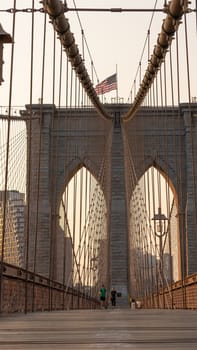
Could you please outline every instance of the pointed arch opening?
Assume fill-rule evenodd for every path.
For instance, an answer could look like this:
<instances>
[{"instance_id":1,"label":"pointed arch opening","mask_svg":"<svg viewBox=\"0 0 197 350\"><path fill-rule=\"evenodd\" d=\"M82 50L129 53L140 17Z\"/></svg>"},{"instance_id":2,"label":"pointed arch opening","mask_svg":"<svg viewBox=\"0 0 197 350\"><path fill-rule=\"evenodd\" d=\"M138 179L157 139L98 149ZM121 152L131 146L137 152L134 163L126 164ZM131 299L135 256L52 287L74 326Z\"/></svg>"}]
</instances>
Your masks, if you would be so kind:
<instances>
[{"instance_id":1,"label":"pointed arch opening","mask_svg":"<svg viewBox=\"0 0 197 350\"><path fill-rule=\"evenodd\" d=\"M130 273L131 289L135 296L142 297L158 293L161 288L168 288L174 282L180 278L180 262L179 233L177 213L177 203L175 191L171 182L162 172L159 168L152 166L145 173L141 178L136 186L130 201L129 226L129 241L130 263L129 269Z\"/></svg>"},{"instance_id":2,"label":"pointed arch opening","mask_svg":"<svg viewBox=\"0 0 197 350\"><path fill-rule=\"evenodd\" d=\"M101 281L106 281L107 277L107 263L108 259L107 255L108 249L107 216L107 211L105 198L100 185L95 178L86 167L82 166L74 175L70 180L66 187L61 200L59 212L59 226L60 224L63 239L60 248L62 252L63 270L58 268L62 275L64 280L64 284L70 287L78 289L77 291L85 293L93 297L97 297ZM62 249L62 243L64 247Z\"/></svg>"}]
</instances>

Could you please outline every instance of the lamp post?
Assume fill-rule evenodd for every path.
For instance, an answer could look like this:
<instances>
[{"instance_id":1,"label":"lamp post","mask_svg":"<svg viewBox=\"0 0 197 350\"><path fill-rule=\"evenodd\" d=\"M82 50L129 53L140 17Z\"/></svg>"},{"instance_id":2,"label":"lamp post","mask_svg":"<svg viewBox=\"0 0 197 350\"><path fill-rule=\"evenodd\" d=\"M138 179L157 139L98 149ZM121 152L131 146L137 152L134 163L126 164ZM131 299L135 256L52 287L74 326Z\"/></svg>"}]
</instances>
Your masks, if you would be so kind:
<instances>
[{"instance_id":1,"label":"lamp post","mask_svg":"<svg viewBox=\"0 0 197 350\"><path fill-rule=\"evenodd\" d=\"M3 44L6 43L11 43L13 42L11 37L10 34L6 33L3 28L1 24L0 22L0 86L4 80L3 79L3 72L2 74L3 68L3 62L4 64L3 57Z\"/></svg>"},{"instance_id":2,"label":"lamp post","mask_svg":"<svg viewBox=\"0 0 197 350\"><path fill-rule=\"evenodd\" d=\"M97 275L98 271L97 273L98 265L98 257L94 256L90 259L90 268L92 271L92 282L91 289L93 290L94 287L94 291L95 293L96 282L96 278L98 277Z\"/></svg>"},{"instance_id":3,"label":"lamp post","mask_svg":"<svg viewBox=\"0 0 197 350\"><path fill-rule=\"evenodd\" d=\"M158 213L156 214L153 215L155 216L151 219L154 221L154 231L155 235L159 240L159 272L161 280L160 286L163 288L164 283L163 266L163 250L164 252L163 239L166 234L167 234L168 224L167 226L168 219L165 215L161 213L161 209L159 206L158 211ZM163 301L164 303L164 298Z\"/></svg>"}]
</instances>

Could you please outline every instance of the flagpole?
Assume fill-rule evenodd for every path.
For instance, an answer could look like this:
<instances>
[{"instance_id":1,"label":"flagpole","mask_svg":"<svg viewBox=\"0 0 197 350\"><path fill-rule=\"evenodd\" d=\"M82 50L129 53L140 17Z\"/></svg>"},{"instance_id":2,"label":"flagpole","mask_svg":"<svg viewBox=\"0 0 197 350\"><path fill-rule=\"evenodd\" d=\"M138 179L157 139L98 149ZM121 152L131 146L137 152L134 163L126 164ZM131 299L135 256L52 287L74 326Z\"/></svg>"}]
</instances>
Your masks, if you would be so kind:
<instances>
[{"instance_id":1,"label":"flagpole","mask_svg":"<svg viewBox=\"0 0 197 350\"><path fill-rule=\"evenodd\" d=\"M117 83L116 94L117 104L118 102L118 77L117 64L116 65L116 75Z\"/></svg>"}]
</instances>

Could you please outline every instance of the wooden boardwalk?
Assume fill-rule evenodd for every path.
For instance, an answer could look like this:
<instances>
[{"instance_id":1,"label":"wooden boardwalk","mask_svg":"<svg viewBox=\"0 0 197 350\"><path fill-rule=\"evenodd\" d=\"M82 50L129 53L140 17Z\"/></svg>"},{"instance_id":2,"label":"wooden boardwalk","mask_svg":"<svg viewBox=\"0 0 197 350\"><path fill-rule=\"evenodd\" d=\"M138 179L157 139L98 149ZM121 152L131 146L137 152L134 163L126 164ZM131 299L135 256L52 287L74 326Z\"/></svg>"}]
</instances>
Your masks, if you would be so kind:
<instances>
[{"instance_id":1,"label":"wooden boardwalk","mask_svg":"<svg viewBox=\"0 0 197 350\"><path fill-rule=\"evenodd\" d=\"M197 311L183 310L151 310L109 309L107 310L79 310L61 312L43 313L3 315L0 316L0 349L3 350L30 350L34 349L45 350L78 350L89 349L93 350L100 349L116 350L127 349L154 349L161 350L165 349L180 350L197 349Z\"/></svg>"}]
</instances>

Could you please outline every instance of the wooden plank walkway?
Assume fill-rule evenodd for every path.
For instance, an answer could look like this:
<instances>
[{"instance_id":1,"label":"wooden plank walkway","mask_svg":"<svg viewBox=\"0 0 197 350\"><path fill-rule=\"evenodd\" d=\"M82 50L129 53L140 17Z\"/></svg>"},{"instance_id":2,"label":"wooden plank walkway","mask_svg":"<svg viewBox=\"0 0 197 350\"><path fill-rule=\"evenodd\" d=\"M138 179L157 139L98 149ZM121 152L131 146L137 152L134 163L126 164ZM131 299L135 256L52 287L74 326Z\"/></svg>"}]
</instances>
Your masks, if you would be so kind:
<instances>
[{"instance_id":1,"label":"wooden plank walkway","mask_svg":"<svg viewBox=\"0 0 197 350\"><path fill-rule=\"evenodd\" d=\"M163 349L180 350L197 349L197 311L187 310L151 310L109 309L107 310L76 310L61 312L43 313L3 315L0 316L0 349L3 350L30 350L34 349L38 350L78 350L89 349L93 350L100 349L116 350L127 349L155 349L159 350Z\"/></svg>"}]
</instances>

